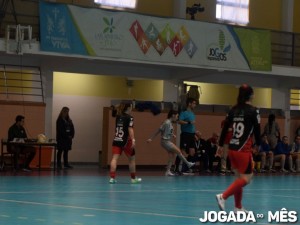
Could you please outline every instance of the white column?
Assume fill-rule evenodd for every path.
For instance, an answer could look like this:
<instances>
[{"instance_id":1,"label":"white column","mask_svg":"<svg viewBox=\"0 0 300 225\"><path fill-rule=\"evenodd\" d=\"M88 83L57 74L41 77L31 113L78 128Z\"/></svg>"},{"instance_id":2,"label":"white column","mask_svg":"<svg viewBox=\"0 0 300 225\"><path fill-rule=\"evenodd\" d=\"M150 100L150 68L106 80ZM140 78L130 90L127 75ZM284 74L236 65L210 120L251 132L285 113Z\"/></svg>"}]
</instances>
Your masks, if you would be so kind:
<instances>
[{"instance_id":1,"label":"white column","mask_svg":"<svg viewBox=\"0 0 300 225\"><path fill-rule=\"evenodd\" d=\"M275 109L282 109L284 113L285 119L285 133L280 135L285 135L289 137L290 133L290 92L289 88L278 88L276 89L272 89L272 102L271 107Z\"/></svg>"},{"instance_id":2,"label":"white column","mask_svg":"<svg viewBox=\"0 0 300 225\"><path fill-rule=\"evenodd\" d=\"M178 85L179 87L179 85L178 81L172 80L164 80L163 83L163 101L166 102L177 102L178 104L179 94L180 96ZM177 135L176 141L176 145L179 146L180 142L180 133L181 133L180 129L180 125L175 126L177 127L176 133Z\"/></svg>"},{"instance_id":3,"label":"white column","mask_svg":"<svg viewBox=\"0 0 300 225\"><path fill-rule=\"evenodd\" d=\"M289 98L289 91L290 90L286 89L273 88L272 90L271 107L277 109L282 109L284 112L288 107L289 109L289 103L287 106L286 101L288 96Z\"/></svg>"},{"instance_id":4,"label":"white column","mask_svg":"<svg viewBox=\"0 0 300 225\"><path fill-rule=\"evenodd\" d=\"M176 83L172 81L164 80L163 83L163 101L166 102L177 102L178 96L178 87Z\"/></svg>"},{"instance_id":5,"label":"white column","mask_svg":"<svg viewBox=\"0 0 300 225\"><path fill-rule=\"evenodd\" d=\"M44 100L46 105L45 114L45 135L49 138L56 138L56 137L52 135L55 135L55 131L52 131L52 121L53 101L53 71L51 70L45 69L44 71L42 68L43 74L42 74L44 93Z\"/></svg>"},{"instance_id":6,"label":"white column","mask_svg":"<svg viewBox=\"0 0 300 225\"><path fill-rule=\"evenodd\" d=\"M294 0L286 0L282 1L282 31L291 32L293 32L293 20L294 14L293 16L294 8Z\"/></svg>"},{"instance_id":7,"label":"white column","mask_svg":"<svg viewBox=\"0 0 300 225\"><path fill-rule=\"evenodd\" d=\"M174 0L173 16L177 18L180 18L185 19L186 17L186 1L182 0Z\"/></svg>"}]
</instances>

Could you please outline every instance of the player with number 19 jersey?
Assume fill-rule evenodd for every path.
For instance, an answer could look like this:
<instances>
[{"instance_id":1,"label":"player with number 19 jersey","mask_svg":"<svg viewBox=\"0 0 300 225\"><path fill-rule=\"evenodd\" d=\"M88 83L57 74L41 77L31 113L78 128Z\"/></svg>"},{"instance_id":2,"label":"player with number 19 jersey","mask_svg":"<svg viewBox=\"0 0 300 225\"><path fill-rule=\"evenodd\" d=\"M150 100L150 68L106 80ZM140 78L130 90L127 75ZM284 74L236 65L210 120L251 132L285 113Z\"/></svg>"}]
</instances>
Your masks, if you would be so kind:
<instances>
[{"instance_id":1,"label":"player with number 19 jersey","mask_svg":"<svg viewBox=\"0 0 300 225\"><path fill-rule=\"evenodd\" d=\"M242 205L243 188L251 181L253 174L253 165L252 150L255 144L257 148L260 144L260 117L258 109L251 105L254 95L253 88L246 84L240 86L236 105L232 107L227 116L224 125L219 142L221 152L228 129L228 128L232 128L232 136L230 140L228 148L229 148L228 155L231 165L232 170L236 173L236 178L227 188L224 192L216 195L217 202L220 210L225 211L225 202L230 196L234 196L234 212L247 212ZM253 140L253 135L255 138L255 143Z\"/></svg>"},{"instance_id":2,"label":"player with number 19 jersey","mask_svg":"<svg viewBox=\"0 0 300 225\"><path fill-rule=\"evenodd\" d=\"M259 110L251 105L247 104L239 105L232 108L228 114L222 132L220 139L220 146L223 146L223 144L228 127L232 126L233 131L231 139L229 143L229 149L235 151L251 151L253 144L253 134L255 138L255 144L259 146L260 140L260 119Z\"/></svg>"},{"instance_id":3,"label":"player with number 19 jersey","mask_svg":"<svg viewBox=\"0 0 300 225\"><path fill-rule=\"evenodd\" d=\"M116 120L115 135L114 139L113 140L113 146L115 146L124 147L127 143L129 135L128 129L129 127L133 127L133 117L127 114L124 114L120 116L117 116Z\"/></svg>"}]
</instances>

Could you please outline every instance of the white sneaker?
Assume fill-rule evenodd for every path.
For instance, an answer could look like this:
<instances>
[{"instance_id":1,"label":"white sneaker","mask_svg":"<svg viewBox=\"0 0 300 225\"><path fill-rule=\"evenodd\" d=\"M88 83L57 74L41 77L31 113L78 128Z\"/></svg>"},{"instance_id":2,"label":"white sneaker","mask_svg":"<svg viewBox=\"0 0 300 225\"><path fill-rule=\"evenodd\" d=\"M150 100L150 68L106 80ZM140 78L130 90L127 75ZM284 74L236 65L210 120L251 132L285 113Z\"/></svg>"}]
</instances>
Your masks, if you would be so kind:
<instances>
[{"instance_id":1,"label":"white sneaker","mask_svg":"<svg viewBox=\"0 0 300 225\"><path fill-rule=\"evenodd\" d=\"M216 197L217 202L220 210L223 211L225 210L225 201L222 196L222 194L217 194Z\"/></svg>"},{"instance_id":2,"label":"white sneaker","mask_svg":"<svg viewBox=\"0 0 300 225\"><path fill-rule=\"evenodd\" d=\"M287 173L288 171L287 170L283 168L283 169L280 170L280 172Z\"/></svg>"},{"instance_id":3,"label":"white sneaker","mask_svg":"<svg viewBox=\"0 0 300 225\"><path fill-rule=\"evenodd\" d=\"M170 170L168 171L166 171L165 176L175 176L174 172L173 174Z\"/></svg>"},{"instance_id":4,"label":"white sneaker","mask_svg":"<svg viewBox=\"0 0 300 225\"><path fill-rule=\"evenodd\" d=\"M184 174L182 175L193 176L195 175L195 173L187 171L182 173Z\"/></svg>"},{"instance_id":5,"label":"white sneaker","mask_svg":"<svg viewBox=\"0 0 300 225\"><path fill-rule=\"evenodd\" d=\"M141 183L142 179L140 178L134 178L136 179L131 179L131 183L134 184L136 184Z\"/></svg>"},{"instance_id":6,"label":"white sneaker","mask_svg":"<svg viewBox=\"0 0 300 225\"><path fill-rule=\"evenodd\" d=\"M292 169L289 170L293 173L296 173L296 170L292 168Z\"/></svg>"},{"instance_id":7,"label":"white sneaker","mask_svg":"<svg viewBox=\"0 0 300 225\"><path fill-rule=\"evenodd\" d=\"M115 184L117 182L116 179L112 178L110 178L109 183L111 184Z\"/></svg>"},{"instance_id":8,"label":"white sneaker","mask_svg":"<svg viewBox=\"0 0 300 225\"><path fill-rule=\"evenodd\" d=\"M261 173L265 173L267 171L265 169L261 169L257 172Z\"/></svg>"},{"instance_id":9,"label":"white sneaker","mask_svg":"<svg viewBox=\"0 0 300 225\"><path fill-rule=\"evenodd\" d=\"M276 170L271 168L270 167L269 172L275 173L276 171Z\"/></svg>"},{"instance_id":10,"label":"white sneaker","mask_svg":"<svg viewBox=\"0 0 300 225\"><path fill-rule=\"evenodd\" d=\"M196 164L192 162L189 162L188 164L188 168L190 168L194 166Z\"/></svg>"},{"instance_id":11,"label":"white sneaker","mask_svg":"<svg viewBox=\"0 0 300 225\"><path fill-rule=\"evenodd\" d=\"M247 214L250 212L248 211L242 207L243 208L239 208L235 207L234 209L234 213L237 213L238 211L245 212Z\"/></svg>"}]
</instances>

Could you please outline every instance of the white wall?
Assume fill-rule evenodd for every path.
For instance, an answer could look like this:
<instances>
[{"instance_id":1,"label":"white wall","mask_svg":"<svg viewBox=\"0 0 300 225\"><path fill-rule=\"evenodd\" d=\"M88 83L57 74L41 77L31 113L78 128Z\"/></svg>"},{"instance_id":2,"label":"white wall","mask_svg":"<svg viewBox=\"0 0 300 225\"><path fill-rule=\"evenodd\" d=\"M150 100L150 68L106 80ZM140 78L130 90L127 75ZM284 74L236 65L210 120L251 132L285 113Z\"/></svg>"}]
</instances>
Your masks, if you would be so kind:
<instances>
[{"instance_id":1,"label":"white wall","mask_svg":"<svg viewBox=\"0 0 300 225\"><path fill-rule=\"evenodd\" d=\"M73 121L75 128L75 137L73 143L73 148L69 155L70 162L99 162L99 151L102 147L102 133L103 107L110 106L111 100L110 98L83 96L53 95L52 126L52 136L55 137L56 133L56 120L59 113L62 107L66 106L70 108L70 116Z\"/></svg>"}]
</instances>

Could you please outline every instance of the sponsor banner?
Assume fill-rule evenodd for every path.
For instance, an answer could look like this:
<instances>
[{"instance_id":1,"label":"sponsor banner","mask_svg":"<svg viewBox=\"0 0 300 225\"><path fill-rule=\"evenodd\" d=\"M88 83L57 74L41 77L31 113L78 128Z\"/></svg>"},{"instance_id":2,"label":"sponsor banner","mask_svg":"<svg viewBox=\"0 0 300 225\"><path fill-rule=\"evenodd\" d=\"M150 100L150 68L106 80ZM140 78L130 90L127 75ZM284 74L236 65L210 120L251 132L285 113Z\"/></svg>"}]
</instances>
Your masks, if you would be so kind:
<instances>
[{"instance_id":1,"label":"sponsor banner","mask_svg":"<svg viewBox=\"0 0 300 225\"><path fill-rule=\"evenodd\" d=\"M271 35L270 31L253 29L237 28L236 27L231 29L232 35L236 34L238 36L237 40L242 40L240 43L240 47L243 51L246 56L249 65L251 70L271 70L271 39Z\"/></svg>"},{"instance_id":2,"label":"sponsor banner","mask_svg":"<svg viewBox=\"0 0 300 225\"><path fill-rule=\"evenodd\" d=\"M56 52L69 54L79 54L86 55L87 53L86 49L81 40L80 33L72 19L72 16L67 5L59 4L46 4L41 1L40 4L40 11L41 15L40 24L40 35L41 51L47 51Z\"/></svg>"},{"instance_id":3,"label":"sponsor banner","mask_svg":"<svg viewBox=\"0 0 300 225\"><path fill-rule=\"evenodd\" d=\"M170 18L163 18L147 16L124 12L114 12L105 10L84 8L70 5L42 2L40 4L41 50L44 51L98 57L106 57L164 63L170 63L199 66L206 66L247 70L271 70L271 58L270 33L265 31L241 28L232 28L231 26Z\"/></svg>"}]
</instances>

